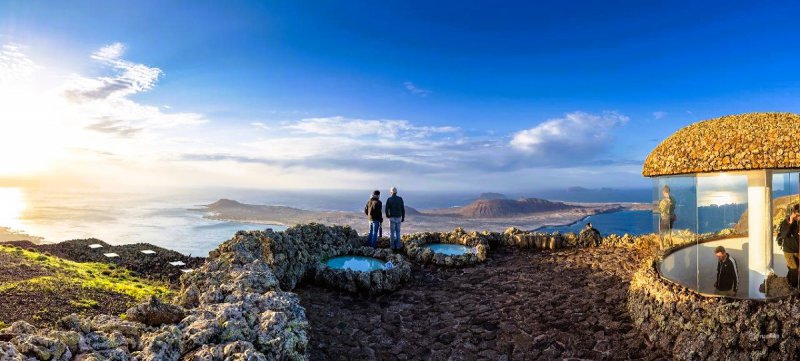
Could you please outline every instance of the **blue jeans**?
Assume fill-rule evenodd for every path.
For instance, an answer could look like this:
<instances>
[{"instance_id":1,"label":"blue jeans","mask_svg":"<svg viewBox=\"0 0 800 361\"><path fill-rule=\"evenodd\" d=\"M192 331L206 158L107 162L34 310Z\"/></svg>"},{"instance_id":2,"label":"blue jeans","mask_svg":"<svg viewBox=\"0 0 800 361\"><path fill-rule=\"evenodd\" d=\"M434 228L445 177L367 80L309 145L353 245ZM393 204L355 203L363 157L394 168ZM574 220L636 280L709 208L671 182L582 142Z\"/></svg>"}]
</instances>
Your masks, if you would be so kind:
<instances>
[{"instance_id":1,"label":"blue jeans","mask_svg":"<svg viewBox=\"0 0 800 361\"><path fill-rule=\"evenodd\" d=\"M380 230L381 225L380 222L376 221L370 221L370 229L368 237L368 239L370 246L374 248L377 247L377 241Z\"/></svg>"},{"instance_id":2,"label":"blue jeans","mask_svg":"<svg viewBox=\"0 0 800 361\"><path fill-rule=\"evenodd\" d=\"M391 217L390 220L390 245L391 249L401 249L402 247L400 231L401 227L401 217Z\"/></svg>"}]
</instances>

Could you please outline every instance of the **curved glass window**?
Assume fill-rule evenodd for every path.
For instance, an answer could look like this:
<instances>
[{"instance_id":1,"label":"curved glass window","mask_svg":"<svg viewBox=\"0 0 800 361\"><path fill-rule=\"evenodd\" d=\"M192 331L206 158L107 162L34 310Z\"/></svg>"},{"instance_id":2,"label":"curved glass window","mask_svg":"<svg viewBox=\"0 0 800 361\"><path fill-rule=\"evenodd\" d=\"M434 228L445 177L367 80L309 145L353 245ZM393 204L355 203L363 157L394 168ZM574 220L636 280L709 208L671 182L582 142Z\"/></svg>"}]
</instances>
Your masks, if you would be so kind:
<instances>
[{"instance_id":1,"label":"curved glass window","mask_svg":"<svg viewBox=\"0 0 800 361\"><path fill-rule=\"evenodd\" d=\"M787 209L800 202L798 173L761 170L733 173L717 173L655 178L653 192L654 230L658 235L665 255L659 266L661 274L666 278L705 295L757 299L783 296L795 292L790 283L800 285L797 270L800 266L800 252L791 254L778 244L780 223L787 218ZM789 252L800 247L800 238L790 243ZM799 226L795 225L791 234L797 239ZM800 213L796 222L800 226Z\"/></svg>"}]
</instances>

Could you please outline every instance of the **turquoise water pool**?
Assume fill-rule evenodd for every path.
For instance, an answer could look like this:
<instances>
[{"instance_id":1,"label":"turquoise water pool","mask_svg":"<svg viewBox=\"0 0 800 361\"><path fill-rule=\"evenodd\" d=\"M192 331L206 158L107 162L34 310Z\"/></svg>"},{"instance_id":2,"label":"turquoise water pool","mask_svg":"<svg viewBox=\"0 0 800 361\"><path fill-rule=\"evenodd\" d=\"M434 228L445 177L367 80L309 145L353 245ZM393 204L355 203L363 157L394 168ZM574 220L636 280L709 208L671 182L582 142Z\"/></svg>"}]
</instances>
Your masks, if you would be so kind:
<instances>
[{"instance_id":1,"label":"turquoise water pool","mask_svg":"<svg viewBox=\"0 0 800 361\"><path fill-rule=\"evenodd\" d=\"M456 255L465 255L463 254L473 253L473 248L461 245L455 244L448 244L437 243L433 244L427 244L422 246L431 249L435 253L439 253L444 254L449 256Z\"/></svg>"},{"instance_id":2,"label":"turquoise water pool","mask_svg":"<svg viewBox=\"0 0 800 361\"><path fill-rule=\"evenodd\" d=\"M349 269L354 271L365 272L376 270L384 269L385 262L376 258L361 256L340 256L338 257L331 258L324 262L329 267L339 269Z\"/></svg>"}]
</instances>

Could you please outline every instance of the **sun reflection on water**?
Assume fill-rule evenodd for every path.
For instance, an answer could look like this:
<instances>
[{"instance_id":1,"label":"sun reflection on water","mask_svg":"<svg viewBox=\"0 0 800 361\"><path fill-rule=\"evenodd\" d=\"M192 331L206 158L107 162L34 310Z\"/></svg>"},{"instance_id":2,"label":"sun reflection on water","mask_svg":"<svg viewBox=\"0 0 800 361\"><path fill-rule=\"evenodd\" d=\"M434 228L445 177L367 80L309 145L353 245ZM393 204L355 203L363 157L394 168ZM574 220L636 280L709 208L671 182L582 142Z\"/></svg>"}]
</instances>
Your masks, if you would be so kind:
<instances>
[{"instance_id":1,"label":"sun reflection on water","mask_svg":"<svg viewBox=\"0 0 800 361\"><path fill-rule=\"evenodd\" d=\"M24 194L20 188L0 188L0 227L6 227L15 230L20 230L22 227L22 214L26 208L26 204Z\"/></svg>"}]
</instances>

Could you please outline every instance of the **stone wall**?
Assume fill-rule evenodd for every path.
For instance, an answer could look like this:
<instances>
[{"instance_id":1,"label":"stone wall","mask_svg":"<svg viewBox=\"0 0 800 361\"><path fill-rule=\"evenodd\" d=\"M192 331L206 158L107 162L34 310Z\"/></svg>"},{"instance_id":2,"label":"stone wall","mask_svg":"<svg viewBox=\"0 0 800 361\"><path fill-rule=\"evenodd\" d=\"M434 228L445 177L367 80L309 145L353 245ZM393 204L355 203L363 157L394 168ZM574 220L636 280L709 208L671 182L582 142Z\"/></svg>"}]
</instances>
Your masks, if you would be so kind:
<instances>
[{"instance_id":1,"label":"stone wall","mask_svg":"<svg viewBox=\"0 0 800 361\"><path fill-rule=\"evenodd\" d=\"M148 302L129 310L130 321L114 316L99 316L88 318L72 315L58 322L54 329L38 330L22 321L0 330L0 360L82 360L141 360L176 361L180 359L200 361L225 360L305 360L308 323L297 295L283 290L290 290L322 259L345 252L358 245L356 232L348 227L333 227L311 224L292 227L284 232L263 231L239 232L212 252L202 267L181 277L181 291L174 301L179 306Z\"/></svg>"},{"instance_id":2,"label":"stone wall","mask_svg":"<svg viewBox=\"0 0 800 361\"><path fill-rule=\"evenodd\" d=\"M628 310L635 324L645 333L649 340L663 349L671 351L676 359L704 360L709 359L744 359L753 360L782 359L800 352L800 305L796 296L762 301L703 296L686 288L663 279L657 272L655 258L649 258L633 277L628 294Z\"/></svg>"},{"instance_id":3,"label":"stone wall","mask_svg":"<svg viewBox=\"0 0 800 361\"><path fill-rule=\"evenodd\" d=\"M400 288L402 284L411 279L411 266L402 255L393 253L387 249L376 249L369 247L354 248L348 252L336 255L336 256L347 255L365 256L382 260L386 262L392 262L392 269L375 270L368 272L358 272L347 269L336 269L329 267L324 262L318 262L315 267L311 268L311 277L317 284L353 292L361 292L371 294L394 291Z\"/></svg>"},{"instance_id":4,"label":"stone wall","mask_svg":"<svg viewBox=\"0 0 800 361\"><path fill-rule=\"evenodd\" d=\"M292 227L283 232L265 231L242 231L210 253L204 265L181 278L181 291L174 301L177 306L151 301L129 310L130 321L113 316L99 316L89 319L73 315L59 323L55 329L38 330L22 321L0 331L0 360L128 360L211 360L234 359L261 360L305 359L308 323L297 295L283 290L291 290L324 259L349 252L362 244L353 228L311 224ZM400 267L388 278L406 280L410 277L410 266L401 262Z\"/></svg>"},{"instance_id":5,"label":"stone wall","mask_svg":"<svg viewBox=\"0 0 800 361\"><path fill-rule=\"evenodd\" d=\"M261 231L239 231L233 238L249 239L254 244L258 244L261 257L271 269L279 281L282 288L288 290L294 289L297 284L306 276L309 270L325 259L349 252L352 249L363 245L363 241L354 229L348 226L327 226L315 223L310 224L293 226L282 232L275 232L271 230ZM220 252L228 252L237 251L222 244L218 250ZM217 251L212 251L211 256L213 257Z\"/></svg>"},{"instance_id":6,"label":"stone wall","mask_svg":"<svg viewBox=\"0 0 800 361\"><path fill-rule=\"evenodd\" d=\"M296 294L290 292L303 278L316 276L321 261L334 256L356 252L389 252L385 250L362 249L363 241L352 228L311 224L292 227L283 232L265 231L242 231L210 253L204 265L193 272L181 277L181 291L172 305L151 301L128 310L128 321L115 316L98 316L89 318L73 315L60 320L53 329L37 329L21 321L0 331L0 360L26 361L35 360L145 360L173 361L182 360L207 361L228 359L239 360L304 360L308 339L308 320ZM573 246L578 238L573 234L541 234L510 229L505 232L466 233L462 230L439 234L437 240L472 243L494 247L506 246L533 249L556 249ZM401 263L397 276L401 281L410 276L410 265ZM365 282L353 276L353 288ZM629 238L618 242L629 243ZM487 246L481 257L486 257Z\"/></svg>"},{"instance_id":7,"label":"stone wall","mask_svg":"<svg viewBox=\"0 0 800 361\"><path fill-rule=\"evenodd\" d=\"M485 261L489 247L490 240L499 237L497 233L493 234L488 232L484 233L472 232L467 233L463 229L459 228L451 232L424 232L405 235L402 238L406 255L412 260L421 264L426 264L430 263L442 266L457 267L472 265L481 262ZM422 246L426 244L436 244L434 243L463 245L467 247L474 248L475 253L469 253L461 255L446 255L439 253L435 253L430 249Z\"/></svg>"}]
</instances>

